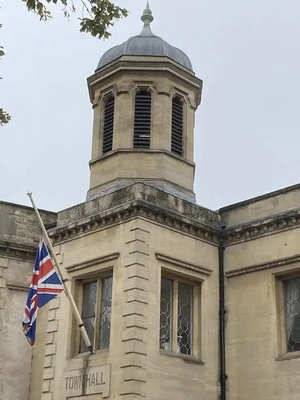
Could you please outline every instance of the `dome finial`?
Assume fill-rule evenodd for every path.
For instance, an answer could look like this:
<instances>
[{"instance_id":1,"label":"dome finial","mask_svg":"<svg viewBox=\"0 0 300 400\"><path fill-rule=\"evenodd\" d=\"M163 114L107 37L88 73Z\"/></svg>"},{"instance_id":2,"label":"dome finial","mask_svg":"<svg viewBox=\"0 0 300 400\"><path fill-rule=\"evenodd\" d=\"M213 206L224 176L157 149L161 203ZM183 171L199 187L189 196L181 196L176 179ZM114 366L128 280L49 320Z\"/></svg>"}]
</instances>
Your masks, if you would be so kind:
<instances>
[{"instance_id":1,"label":"dome finial","mask_svg":"<svg viewBox=\"0 0 300 400\"><path fill-rule=\"evenodd\" d=\"M144 23L144 26L150 25L150 24L153 20L152 12L149 5L149 1L147 1L146 7L144 11L142 17L141 15L141 19Z\"/></svg>"}]
</instances>

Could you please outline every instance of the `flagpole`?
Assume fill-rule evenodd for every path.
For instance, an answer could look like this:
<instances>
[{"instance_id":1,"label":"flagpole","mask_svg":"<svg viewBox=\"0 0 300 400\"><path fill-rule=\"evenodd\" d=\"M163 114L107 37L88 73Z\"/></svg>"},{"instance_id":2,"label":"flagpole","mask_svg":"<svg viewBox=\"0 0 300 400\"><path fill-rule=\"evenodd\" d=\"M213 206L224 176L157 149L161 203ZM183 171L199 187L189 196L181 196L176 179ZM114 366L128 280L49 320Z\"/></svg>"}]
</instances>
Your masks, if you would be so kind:
<instances>
[{"instance_id":1,"label":"flagpole","mask_svg":"<svg viewBox=\"0 0 300 400\"><path fill-rule=\"evenodd\" d=\"M91 343L85 328L79 312L71 292L67 285L65 284L66 280L63 277L62 271L61 271L59 263L55 254L54 249L51 242L43 222L32 196L32 193L26 193L29 197L36 215L41 229L43 233L47 246L54 261L55 266L62 281L66 295L68 298L79 328L84 341L91 354L93 352Z\"/></svg>"}]
</instances>

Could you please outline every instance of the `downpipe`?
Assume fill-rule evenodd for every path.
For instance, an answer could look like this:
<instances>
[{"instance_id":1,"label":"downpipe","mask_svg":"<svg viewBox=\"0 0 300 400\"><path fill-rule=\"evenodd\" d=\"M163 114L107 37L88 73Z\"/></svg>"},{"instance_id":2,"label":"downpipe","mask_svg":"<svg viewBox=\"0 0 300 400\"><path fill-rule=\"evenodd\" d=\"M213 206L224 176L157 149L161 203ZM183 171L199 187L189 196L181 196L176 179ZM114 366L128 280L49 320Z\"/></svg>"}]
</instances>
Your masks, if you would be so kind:
<instances>
[{"instance_id":1,"label":"downpipe","mask_svg":"<svg viewBox=\"0 0 300 400\"><path fill-rule=\"evenodd\" d=\"M220 396L220 400L226 400L226 383L227 379L226 370L226 354L225 347L226 343L225 338L225 319L226 315L225 302L225 289L224 266L224 246L221 239L218 250L219 254L219 368Z\"/></svg>"}]
</instances>

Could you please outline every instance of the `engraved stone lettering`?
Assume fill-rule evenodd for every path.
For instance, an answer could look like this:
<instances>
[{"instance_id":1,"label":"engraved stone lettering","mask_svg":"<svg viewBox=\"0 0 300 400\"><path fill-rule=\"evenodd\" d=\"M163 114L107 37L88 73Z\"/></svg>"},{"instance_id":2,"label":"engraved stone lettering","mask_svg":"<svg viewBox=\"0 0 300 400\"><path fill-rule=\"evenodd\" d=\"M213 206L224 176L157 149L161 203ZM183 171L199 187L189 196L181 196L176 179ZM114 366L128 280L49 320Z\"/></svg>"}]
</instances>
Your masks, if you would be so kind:
<instances>
[{"instance_id":1,"label":"engraved stone lettering","mask_svg":"<svg viewBox=\"0 0 300 400\"><path fill-rule=\"evenodd\" d=\"M78 370L72 370L64 372L64 381L63 386L65 390L65 398L76 396L92 394L102 393L102 397L104 398L109 396L110 376L110 363L105 365Z\"/></svg>"}]
</instances>

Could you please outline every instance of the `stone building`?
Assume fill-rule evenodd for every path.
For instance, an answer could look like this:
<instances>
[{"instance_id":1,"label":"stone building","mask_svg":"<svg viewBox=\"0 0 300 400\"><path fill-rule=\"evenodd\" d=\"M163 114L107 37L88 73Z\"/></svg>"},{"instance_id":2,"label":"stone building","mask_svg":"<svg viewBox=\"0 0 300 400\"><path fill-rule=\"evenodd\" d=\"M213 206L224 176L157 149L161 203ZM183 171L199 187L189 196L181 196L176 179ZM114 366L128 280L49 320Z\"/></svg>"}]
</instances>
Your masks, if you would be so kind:
<instances>
[{"instance_id":1,"label":"stone building","mask_svg":"<svg viewBox=\"0 0 300 400\"><path fill-rule=\"evenodd\" d=\"M202 81L196 77L189 59L184 53L153 34L150 27L153 17L148 5L142 16L144 26L140 34L111 49L103 55L94 74L87 81L94 114L90 185L86 202L56 213L41 211L44 221L93 345L94 353L90 355L81 339L66 297L62 294L39 311L37 337L33 350L28 346L20 325L35 253L40 233L32 209L15 204L0 202L0 400L94 400L99 399L204 400L300 400L299 364L300 360L300 185L287 188L214 211L206 209L196 204L193 188L194 174L194 130L195 112L200 104Z\"/></svg>"}]
</instances>

